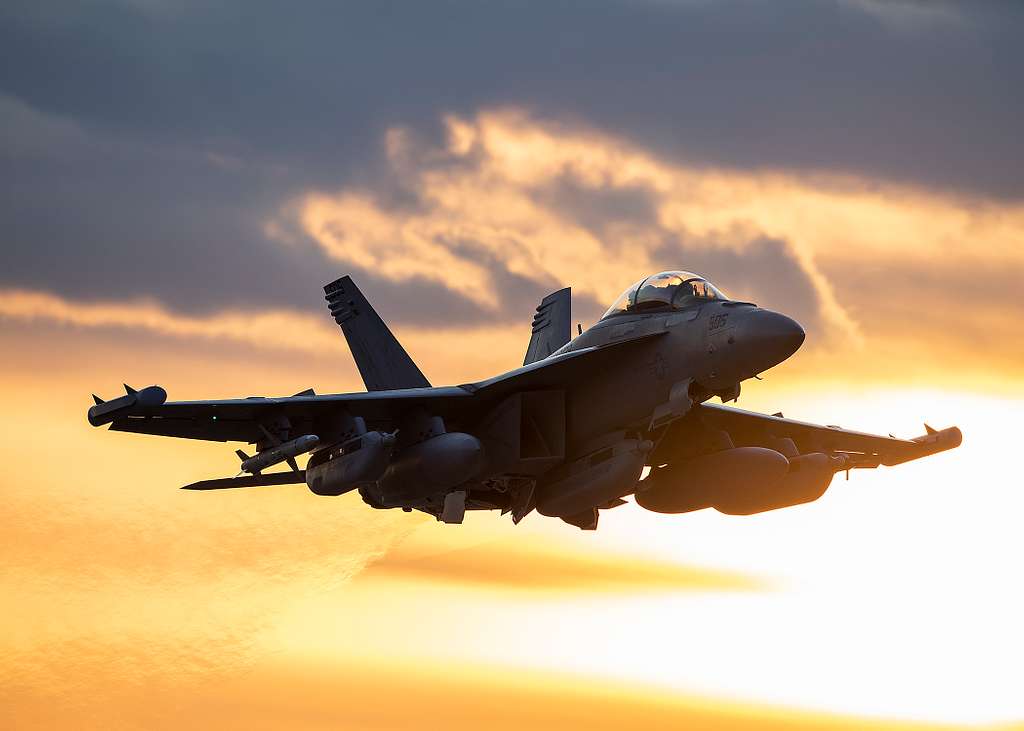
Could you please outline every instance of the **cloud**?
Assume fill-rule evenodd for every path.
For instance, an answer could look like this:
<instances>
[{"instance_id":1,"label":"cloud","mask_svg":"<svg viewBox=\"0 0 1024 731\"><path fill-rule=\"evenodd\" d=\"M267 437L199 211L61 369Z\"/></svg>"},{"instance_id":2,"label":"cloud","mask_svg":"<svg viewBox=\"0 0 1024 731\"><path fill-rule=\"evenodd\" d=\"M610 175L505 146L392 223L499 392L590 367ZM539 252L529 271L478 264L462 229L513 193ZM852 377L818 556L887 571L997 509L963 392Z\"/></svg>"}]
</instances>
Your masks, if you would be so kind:
<instances>
[{"instance_id":1,"label":"cloud","mask_svg":"<svg viewBox=\"0 0 1024 731\"><path fill-rule=\"evenodd\" d=\"M1021 195L1015 123L1022 105L1015 91L1022 54L1012 29L1021 21L1021 9L1012 3L959 5L960 23L916 23L912 34L884 19L933 17L949 6L906 2L884 12L873 2L802 0L778 7L748 0L672 3L605 0L582 14L575 3L560 1L515 4L452 2L439 7L404 1L383 14L375 2L303 3L284 9L272 2L247 2L243 24L235 5L170 2L160 5L102 2L58 12L40 3L6 3L0 29L0 88L42 110L83 120L86 124L301 167L315 182L339 181L343 168L366 160L363 153L384 126L399 121L431 132L441 112L469 113L482 106L513 102L554 118L580 118L674 157L747 168L789 166L858 173L1006 195Z\"/></svg>"},{"instance_id":2,"label":"cloud","mask_svg":"<svg viewBox=\"0 0 1024 731\"><path fill-rule=\"evenodd\" d=\"M5 266L0 274L0 286L43 289L78 298L152 298L180 312L198 313L228 307L317 307L319 285L334 277L320 270L323 263L312 246L301 257L285 251L263 234L263 209L287 196L295 182L285 173L256 161L236 167L226 166L195 146L155 142L86 127L71 117L43 113L11 97L0 97L0 118L4 133L0 146L6 174L0 178L0 215L4 220Z\"/></svg>"},{"instance_id":3,"label":"cloud","mask_svg":"<svg viewBox=\"0 0 1024 731\"><path fill-rule=\"evenodd\" d=\"M957 25L967 22L965 14L961 12L962 7L947 0L844 0L851 6L876 17L890 28L907 32L917 32L934 30L936 25L942 26Z\"/></svg>"},{"instance_id":4,"label":"cloud","mask_svg":"<svg viewBox=\"0 0 1024 731\"><path fill-rule=\"evenodd\" d=\"M20 290L0 290L0 318L24 321L40 320L83 327L141 329L167 336L183 338L197 338L241 343L263 347L321 353L347 351L339 331L322 322L326 317L317 318L303 313L283 311L225 312L209 317L195 317L175 314L153 301L77 302L46 293Z\"/></svg>"},{"instance_id":5,"label":"cloud","mask_svg":"<svg viewBox=\"0 0 1024 731\"><path fill-rule=\"evenodd\" d=\"M499 317L523 282L533 282L533 298L547 287L571 284L578 304L577 313L592 319L634 280L663 269L703 267L720 275L722 287L736 287L745 297L771 291L803 319L816 327L823 302L829 302L836 321L848 323L821 279L813 280L811 257L800 257L783 238L769 240L742 206L750 204L761 179L662 163L643 149L591 129L548 124L515 109L486 111L472 119L447 117L448 141L438 147L398 128L390 134L385 158L393 173L402 177L406 201L397 206L366 191L343 189L338 193L311 192L292 207L302 229L331 257L348 266L363 267L395 282L425 278L463 295L476 306Z\"/></svg>"},{"instance_id":6,"label":"cloud","mask_svg":"<svg viewBox=\"0 0 1024 731\"><path fill-rule=\"evenodd\" d=\"M967 338L1012 370L1022 365L1011 343L988 334L1007 331L1018 311L1014 280L1024 268L1018 233L1024 229L1024 205L988 201L848 177L778 170L754 173L665 162L649 150L591 128L550 123L517 109L488 110L470 118L447 116L448 140L438 145L399 128L390 132L383 161L404 186L401 198L357 189L308 193L285 211L327 255L348 266L373 260L379 274L396 284L429 281L473 300L471 306L496 316L512 302L526 311L530 302L511 294L533 281L533 296L560 283L572 284L579 319L593 318L630 281L662 269L684 268L705 274L735 298L751 300L796 316L812 335L807 346L848 358L851 347L884 348L891 363L960 354ZM953 282L968 276L984 302L944 315ZM904 336L910 328L918 334L910 344Z\"/></svg>"},{"instance_id":7,"label":"cloud","mask_svg":"<svg viewBox=\"0 0 1024 731\"><path fill-rule=\"evenodd\" d=\"M569 546L545 546L532 540L528 546L521 540L493 542L467 548L423 555L397 547L374 561L360 574L359 581L386 579L425 581L435 585L442 581L475 588L571 593L588 592L697 592L754 591L764 588L761 581L739 574L608 553L575 551Z\"/></svg>"},{"instance_id":8,"label":"cloud","mask_svg":"<svg viewBox=\"0 0 1024 731\"><path fill-rule=\"evenodd\" d=\"M778 8L747 0L707 3L603 1L585 14L570 2L485 4L457 1L440 7L401 2L384 14L376 3L245 4L244 22L233 4L101 1L73 8L33 2L6 2L0 10L0 155L0 200L5 258L0 284L81 299L154 299L173 311L199 315L227 309L319 309L319 285L343 272L299 230L286 248L270 233L283 203L313 190L390 209L418 202L403 179L405 169L379 157L380 145L400 127L422 141L420 150L444 149L451 130L445 119L473 120L481 110L514 106L549 126L590 129L647 153L665 166L756 174L780 169L798 176L824 172L866 181L904 181L914 188L960 191L964 198L1019 199L1021 154L1016 123L1023 111L1016 84L1022 49L1014 32L1023 11L1012 3L957 5L958 23L918 23L912 31L879 21L879 4L801 0ZM476 259L427 247L433 266L453 265L467 276L467 291L447 289L426 275L397 283L377 257L351 268L361 283L387 295L380 308L389 319L423 325L434 319L459 325L510 322L546 289L563 283L512 270L481 254L471 235L451 237L446 247L469 249ZM596 187L554 177L527 195L614 250L618 232L643 224L651 203L642 186ZM582 302L584 317L593 317L607 300ZM490 290L471 290L481 271L491 278ZM786 236L768 229L757 233L791 244ZM446 166L472 161L447 154ZM511 306L467 307L488 300ZM431 162L412 158L413 173Z\"/></svg>"},{"instance_id":9,"label":"cloud","mask_svg":"<svg viewBox=\"0 0 1024 731\"><path fill-rule=\"evenodd\" d=\"M1000 374L1011 373L1017 380L1024 369L1024 351L1017 336L1024 318L1024 304L1019 295L1024 263L1011 260L979 261L966 252L925 267L894 266L892 258L881 256L869 260L837 258L822 264L840 297L852 304L853 315L870 329L873 341L885 349L875 356L899 367L922 368L929 359L937 359L946 372L948 382L963 379L975 385L999 380Z\"/></svg>"},{"instance_id":10,"label":"cloud","mask_svg":"<svg viewBox=\"0 0 1024 731\"><path fill-rule=\"evenodd\" d=\"M127 331L163 338L213 346L215 358L223 359L246 348L265 364L273 354L305 357L306 367L315 358L322 365L326 359L336 357L346 363L351 363L348 347L343 335L325 310L316 315L290 310L229 310L198 316L175 313L153 301L84 301L58 297L45 292L0 289L0 324L43 324L51 328L68 327L91 331L95 340L99 333ZM430 323L426 326L399 327L393 331L424 371L436 383L460 383L485 378L518 365L529 341L528 319L524 316L524 322L506 326L476 325L453 327L448 323ZM79 356L93 355L97 348L79 345ZM6 338L7 342L19 342L16 332ZM146 348L145 340L136 346ZM193 348L186 352L197 356Z\"/></svg>"},{"instance_id":11,"label":"cloud","mask_svg":"<svg viewBox=\"0 0 1024 731\"><path fill-rule=\"evenodd\" d=\"M994 320L1016 311L1013 274L1024 269L1024 259L1017 241L1024 226L1024 207L847 177L779 170L753 173L668 162L648 149L582 124L553 123L516 108L501 108L466 117L445 116L446 134L439 142L402 126L389 129L374 167L376 184L301 190L264 218L262 230L276 257L320 270L298 281L307 288L298 305L235 280L207 305L178 307L156 293L144 295L97 297L102 288L79 285L86 292L56 295L39 288L6 288L0 303L9 319L39 317L80 326L141 328L166 335L309 353L337 353L345 348L311 282L326 279L322 271L354 271L361 287L416 355L437 349L430 338L441 333L479 365L478 377L514 361L526 343L526 325L536 302L547 292L569 283L574 289L574 318L589 324L628 283L659 270L681 268L702 272L730 295L795 315L810 333L807 350L826 349L847 358L851 346L881 348L889 359L923 361L963 352L966 339L1012 370L1020 364L1011 344L991 336ZM974 273L987 293L983 303L955 311L955 327L938 315L959 267ZM180 298L202 284L203 275L184 276ZM477 336L485 334L496 357L481 358ZM55 133L77 138L76 128L50 124ZM919 334L912 343L902 336L910 326ZM885 281L900 284L890 292L879 291ZM428 355L443 370L443 357Z\"/></svg>"}]
</instances>

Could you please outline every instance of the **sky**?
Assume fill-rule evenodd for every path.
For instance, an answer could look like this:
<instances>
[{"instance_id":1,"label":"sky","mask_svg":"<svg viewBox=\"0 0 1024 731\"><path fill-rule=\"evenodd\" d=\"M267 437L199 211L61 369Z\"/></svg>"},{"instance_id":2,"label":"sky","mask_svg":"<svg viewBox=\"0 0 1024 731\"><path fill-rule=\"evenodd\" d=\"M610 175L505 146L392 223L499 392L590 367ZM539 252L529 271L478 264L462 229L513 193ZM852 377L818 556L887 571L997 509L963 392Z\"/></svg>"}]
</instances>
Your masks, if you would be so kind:
<instances>
[{"instance_id":1,"label":"sky","mask_svg":"<svg viewBox=\"0 0 1024 731\"><path fill-rule=\"evenodd\" d=\"M1013 437L1023 409L1024 142L1024 6L1013 2L918 0L597 0L590 2L193 3L164 0L90 0L83 3L5 2L0 11L0 392L8 415L0 427L1 532L0 719L5 727L474 728L622 728L1008 728L1024 724L1020 493ZM350 273L436 386L482 379L521 364L534 306L550 290L573 287L573 318L587 327L633 281L664 268L701 272L729 295L793 315L809 334L795 357L744 387L739 406L902 437L955 424L965 432L961 449L897 468L841 475L818 503L743 519L703 512L659 517L631 504L607 512L593 535L534 514L517 526L497 516L471 514L462 527L364 506L355 495L322 499L297 486L223 494L179 493L178 485L237 471L230 447L92 430L84 419L91 397L158 382L176 399L362 390L357 371L322 298L322 284Z\"/></svg>"}]
</instances>

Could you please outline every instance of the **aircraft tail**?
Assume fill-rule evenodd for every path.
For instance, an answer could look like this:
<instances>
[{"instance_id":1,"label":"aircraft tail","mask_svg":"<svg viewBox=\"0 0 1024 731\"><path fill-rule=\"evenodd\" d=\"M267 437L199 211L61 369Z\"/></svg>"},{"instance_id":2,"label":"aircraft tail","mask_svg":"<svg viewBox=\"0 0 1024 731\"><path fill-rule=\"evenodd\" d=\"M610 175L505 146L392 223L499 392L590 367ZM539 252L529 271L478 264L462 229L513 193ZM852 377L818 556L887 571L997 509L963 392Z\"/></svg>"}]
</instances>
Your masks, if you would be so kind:
<instances>
[{"instance_id":1,"label":"aircraft tail","mask_svg":"<svg viewBox=\"0 0 1024 731\"><path fill-rule=\"evenodd\" d=\"M349 276L344 276L324 286L324 290L331 314L341 328L368 391L430 387L430 383L353 282Z\"/></svg>"},{"instance_id":2,"label":"aircraft tail","mask_svg":"<svg viewBox=\"0 0 1024 731\"><path fill-rule=\"evenodd\" d=\"M571 288L565 288L545 296L537 308L532 322L532 334L523 365L527 365L546 358L569 341L571 337Z\"/></svg>"}]
</instances>

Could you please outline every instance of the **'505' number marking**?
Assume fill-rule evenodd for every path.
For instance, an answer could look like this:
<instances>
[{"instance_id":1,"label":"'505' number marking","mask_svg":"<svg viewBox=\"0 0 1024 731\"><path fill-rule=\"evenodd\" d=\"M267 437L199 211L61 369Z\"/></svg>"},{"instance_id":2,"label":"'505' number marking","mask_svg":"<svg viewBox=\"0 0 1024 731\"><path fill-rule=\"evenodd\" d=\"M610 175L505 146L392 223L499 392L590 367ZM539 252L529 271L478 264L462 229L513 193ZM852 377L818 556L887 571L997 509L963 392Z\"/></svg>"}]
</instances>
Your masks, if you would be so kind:
<instances>
[{"instance_id":1,"label":"'505' number marking","mask_svg":"<svg viewBox=\"0 0 1024 731\"><path fill-rule=\"evenodd\" d=\"M708 322L708 330L715 330L725 326L729 316L727 312L710 316Z\"/></svg>"}]
</instances>

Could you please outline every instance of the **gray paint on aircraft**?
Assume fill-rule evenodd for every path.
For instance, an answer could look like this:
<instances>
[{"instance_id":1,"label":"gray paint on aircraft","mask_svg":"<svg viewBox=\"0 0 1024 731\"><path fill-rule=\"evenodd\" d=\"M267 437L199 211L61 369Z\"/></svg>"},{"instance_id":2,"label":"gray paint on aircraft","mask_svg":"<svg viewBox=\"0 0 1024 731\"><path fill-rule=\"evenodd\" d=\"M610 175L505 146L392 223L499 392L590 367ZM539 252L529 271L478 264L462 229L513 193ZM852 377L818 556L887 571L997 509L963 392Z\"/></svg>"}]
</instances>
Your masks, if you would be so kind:
<instances>
[{"instance_id":1,"label":"gray paint on aircraft","mask_svg":"<svg viewBox=\"0 0 1024 731\"><path fill-rule=\"evenodd\" d=\"M208 440L249 442L270 456L298 437L321 444L304 476L318 495L338 495L355 488L370 507L421 510L447 522L461 522L466 510L495 509L510 513L516 523L533 510L585 529L596 528L600 511L618 507L629 494L646 509L669 513L708 508L745 515L815 500L826 490L836 472L898 464L959 446L961 433L954 427L907 440L812 424L708 403L713 398L736 400L742 383L792 356L806 337L796 320L750 303L729 300L701 276L670 270L637 282L596 324L569 341L569 289L550 294L537 309L532 338L524 366L479 382L432 388L348 276L326 285L331 310L344 330L368 389L365 393L317 395L311 389L291 397L168 402L164 390L154 385L106 402L97 397L87 416L94 426L110 425L111 430ZM294 464L291 478L268 475L206 481L187 486L197 490L279 484L297 479ZM643 467L652 469L650 477L640 480Z\"/></svg>"}]
</instances>

